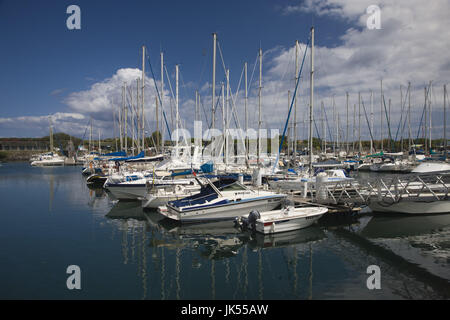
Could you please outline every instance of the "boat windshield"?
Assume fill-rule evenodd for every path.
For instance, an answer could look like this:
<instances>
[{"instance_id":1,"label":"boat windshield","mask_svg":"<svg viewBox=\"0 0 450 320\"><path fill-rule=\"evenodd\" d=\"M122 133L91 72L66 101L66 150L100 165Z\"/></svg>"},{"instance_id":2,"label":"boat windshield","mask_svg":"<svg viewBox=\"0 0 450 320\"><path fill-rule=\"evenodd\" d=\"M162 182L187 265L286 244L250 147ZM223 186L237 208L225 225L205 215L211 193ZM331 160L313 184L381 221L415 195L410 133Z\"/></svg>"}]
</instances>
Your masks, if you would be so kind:
<instances>
[{"instance_id":1,"label":"boat windshield","mask_svg":"<svg viewBox=\"0 0 450 320\"><path fill-rule=\"evenodd\" d=\"M236 182L222 187L218 190L222 191L242 191L246 190L246 188Z\"/></svg>"}]
</instances>

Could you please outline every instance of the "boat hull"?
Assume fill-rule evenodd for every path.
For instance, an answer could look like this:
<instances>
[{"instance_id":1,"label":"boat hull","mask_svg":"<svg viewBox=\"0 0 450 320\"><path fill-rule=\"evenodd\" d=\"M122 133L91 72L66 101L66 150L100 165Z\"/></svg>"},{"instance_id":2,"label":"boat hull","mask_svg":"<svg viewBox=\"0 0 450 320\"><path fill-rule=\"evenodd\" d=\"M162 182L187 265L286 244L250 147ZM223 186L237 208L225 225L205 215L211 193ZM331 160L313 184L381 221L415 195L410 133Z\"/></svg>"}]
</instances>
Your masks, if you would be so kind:
<instances>
[{"instance_id":1,"label":"boat hull","mask_svg":"<svg viewBox=\"0 0 450 320\"><path fill-rule=\"evenodd\" d=\"M433 214L450 213L450 200L443 200L439 201L402 201L389 205L385 203L377 201L371 201L369 205L372 211L378 212L389 213L416 214Z\"/></svg>"},{"instance_id":2,"label":"boat hull","mask_svg":"<svg viewBox=\"0 0 450 320\"><path fill-rule=\"evenodd\" d=\"M145 184L118 184L116 185L110 185L106 186L106 188L113 196L115 198L119 200L137 200L140 198L144 198L147 192L147 189Z\"/></svg>"},{"instance_id":3,"label":"boat hull","mask_svg":"<svg viewBox=\"0 0 450 320\"><path fill-rule=\"evenodd\" d=\"M258 222L256 225L256 231L262 233L267 234L284 232L296 230L306 228L312 225L319 220L322 214L317 216L312 217L290 218L283 221L266 223L262 222Z\"/></svg>"},{"instance_id":4,"label":"boat hull","mask_svg":"<svg viewBox=\"0 0 450 320\"><path fill-rule=\"evenodd\" d=\"M249 200L234 202L207 208L202 208L195 210L181 211L169 206L166 209L160 208L159 212L169 218L176 220L178 220L183 223L193 223L223 220L232 220L239 216L247 214L252 210L263 211L270 211L280 206L282 200L286 198L285 194L276 196L266 197L253 200Z\"/></svg>"}]
</instances>

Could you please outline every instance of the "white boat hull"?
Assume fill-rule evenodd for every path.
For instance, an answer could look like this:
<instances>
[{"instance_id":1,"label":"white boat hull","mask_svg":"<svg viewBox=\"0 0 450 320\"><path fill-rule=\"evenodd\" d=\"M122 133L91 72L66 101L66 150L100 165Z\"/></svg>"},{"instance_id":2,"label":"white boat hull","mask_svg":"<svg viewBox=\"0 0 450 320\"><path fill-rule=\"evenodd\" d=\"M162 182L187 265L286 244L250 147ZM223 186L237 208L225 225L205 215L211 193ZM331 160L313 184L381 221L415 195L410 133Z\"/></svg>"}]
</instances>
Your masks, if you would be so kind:
<instances>
[{"instance_id":1,"label":"white boat hull","mask_svg":"<svg viewBox=\"0 0 450 320\"><path fill-rule=\"evenodd\" d=\"M370 202L369 206L373 211L377 212L392 213L415 214L431 214L450 213L450 200L442 200L440 201L433 201L429 202L423 201L402 201L389 205L383 202L375 201Z\"/></svg>"},{"instance_id":2,"label":"white boat hull","mask_svg":"<svg viewBox=\"0 0 450 320\"><path fill-rule=\"evenodd\" d=\"M132 184L122 185L118 184L116 185L112 185L106 186L106 188L113 196L115 198L119 200L139 200L137 199L142 198L146 197L147 189L145 184Z\"/></svg>"},{"instance_id":3,"label":"white boat hull","mask_svg":"<svg viewBox=\"0 0 450 320\"><path fill-rule=\"evenodd\" d=\"M181 211L181 212L169 206L167 207L160 207L159 212L169 218L176 220L178 220L183 223L191 223L224 220L231 220L238 216L247 214L252 210L257 210L261 212L273 210L279 206L281 201L287 196L283 195L272 197L266 197L254 200L249 200L237 202L233 202L208 208L201 208L194 210L190 210L185 212Z\"/></svg>"},{"instance_id":4,"label":"white boat hull","mask_svg":"<svg viewBox=\"0 0 450 320\"><path fill-rule=\"evenodd\" d=\"M268 234L291 231L309 227L322 217L328 210L327 208L317 207L308 207L304 208L297 208L283 209L286 210L290 210L285 215L283 210L279 210L271 212L261 212L261 218L256 221L256 231L261 233Z\"/></svg>"}]
</instances>

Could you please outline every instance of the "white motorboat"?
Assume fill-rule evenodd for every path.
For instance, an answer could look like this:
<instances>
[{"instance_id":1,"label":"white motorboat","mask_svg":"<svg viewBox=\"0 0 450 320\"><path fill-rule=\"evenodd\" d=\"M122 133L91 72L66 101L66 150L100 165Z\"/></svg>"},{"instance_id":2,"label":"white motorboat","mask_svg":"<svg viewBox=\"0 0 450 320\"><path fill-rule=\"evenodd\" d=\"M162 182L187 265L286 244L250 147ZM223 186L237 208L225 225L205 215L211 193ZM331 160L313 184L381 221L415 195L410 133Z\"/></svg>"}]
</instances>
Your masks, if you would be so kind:
<instances>
[{"instance_id":1,"label":"white motorboat","mask_svg":"<svg viewBox=\"0 0 450 320\"><path fill-rule=\"evenodd\" d=\"M171 219L177 220L183 223L190 223L211 221L224 220L231 220L238 216L245 214L253 209L261 211L267 211L272 210L278 207L282 200L286 198L286 194L279 194L270 191L250 189L236 181L229 183L224 183L220 180L213 182L208 180L207 184L202 186L201 190L198 194L179 200L170 202L165 206L159 207L158 212Z\"/></svg>"},{"instance_id":2,"label":"white motorboat","mask_svg":"<svg viewBox=\"0 0 450 320\"><path fill-rule=\"evenodd\" d=\"M236 223L242 223L244 228L248 228L255 231L265 234L269 234L296 230L308 227L313 224L329 210L324 207L302 207L296 208L292 206L289 206L280 210L276 210L258 213L256 210L252 210L248 215L240 217Z\"/></svg>"},{"instance_id":3,"label":"white motorboat","mask_svg":"<svg viewBox=\"0 0 450 320\"><path fill-rule=\"evenodd\" d=\"M178 185L152 187L142 200L142 207L156 209L161 206L167 205L168 201L173 201L185 198L193 195L200 192L200 185L196 184L192 185L184 185L176 184Z\"/></svg>"},{"instance_id":4,"label":"white motorboat","mask_svg":"<svg viewBox=\"0 0 450 320\"><path fill-rule=\"evenodd\" d=\"M108 178L104 186L116 199L123 200L138 200L145 197L149 189L160 186L172 186L176 185L193 186L197 183L192 179L173 179L172 177L168 176L161 178L153 178L152 173L143 173L137 172L135 173L120 175L115 175Z\"/></svg>"},{"instance_id":5,"label":"white motorboat","mask_svg":"<svg viewBox=\"0 0 450 320\"><path fill-rule=\"evenodd\" d=\"M306 175L304 177L294 178L296 179L291 178L283 180L279 180L275 181L276 180L269 181L269 184L272 188L277 189L299 191L305 189L305 184L309 185L306 189L314 189L316 181L316 176L310 177ZM343 169L328 169L319 174L324 174L326 177L325 181L330 182L346 181L350 180L354 180L352 177L347 177Z\"/></svg>"},{"instance_id":6,"label":"white motorboat","mask_svg":"<svg viewBox=\"0 0 450 320\"><path fill-rule=\"evenodd\" d=\"M56 155L51 152L46 154L41 155L33 161L31 163L32 166L63 166L65 161L63 157Z\"/></svg>"},{"instance_id":7,"label":"white motorboat","mask_svg":"<svg viewBox=\"0 0 450 320\"><path fill-rule=\"evenodd\" d=\"M415 168L410 172L415 173L428 173L435 172L446 171L450 170L450 164L443 162L422 162Z\"/></svg>"}]
</instances>

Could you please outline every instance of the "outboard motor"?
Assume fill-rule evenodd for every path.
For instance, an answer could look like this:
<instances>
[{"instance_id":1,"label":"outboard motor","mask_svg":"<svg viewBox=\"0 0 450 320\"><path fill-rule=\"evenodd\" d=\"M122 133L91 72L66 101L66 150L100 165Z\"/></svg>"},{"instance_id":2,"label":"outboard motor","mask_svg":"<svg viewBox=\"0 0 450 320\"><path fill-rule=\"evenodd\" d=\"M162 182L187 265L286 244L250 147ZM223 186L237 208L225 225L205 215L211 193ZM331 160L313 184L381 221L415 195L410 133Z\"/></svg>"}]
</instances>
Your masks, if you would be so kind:
<instances>
[{"instance_id":1,"label":"outboard motor","mask_svg":"<svg viewBox=\"0 0 450 320\"><path fill-rule=\"evenodd\" d=\"M256 210L252 210L249 214L247 222L248 228L254 231L256 228L256 220L260 218L261 217L259 212Z\"/></svg>"},{"instance_id":2,"label":"outboard motor","mask_svg":"<svg viewBox=\"0 0 450 320\"><path fill-rule=\"evenodd\" d=\"M256 220L260 218L260 213L256 210L252 210L249 214L247 218L243 217L237 217L234 222L235 222L235 226L239 226L243 231L246 230L250 230L255 231L256 227Z\"/></svg>"}]
</instances>

